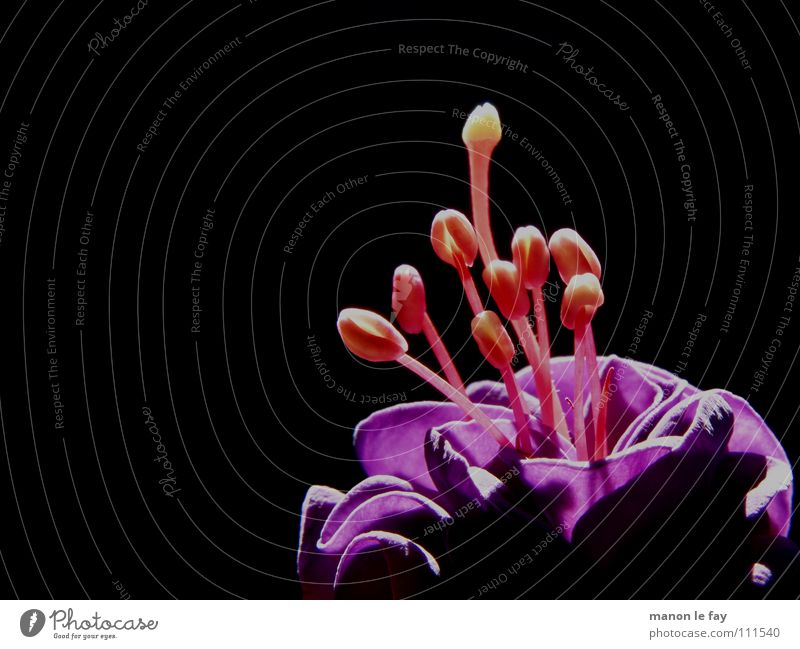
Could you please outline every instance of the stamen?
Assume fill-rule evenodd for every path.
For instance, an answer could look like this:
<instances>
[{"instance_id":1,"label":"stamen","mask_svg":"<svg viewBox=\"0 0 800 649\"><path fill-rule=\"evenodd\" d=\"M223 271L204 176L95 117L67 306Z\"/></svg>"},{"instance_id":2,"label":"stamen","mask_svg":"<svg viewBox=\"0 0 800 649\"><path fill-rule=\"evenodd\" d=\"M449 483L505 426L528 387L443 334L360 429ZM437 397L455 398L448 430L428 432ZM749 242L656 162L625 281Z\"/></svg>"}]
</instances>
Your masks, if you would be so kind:
<instances>
[{"instance_id":1,"label":"stamen","mask_svg":"<svg viewBox=\"0 0 800 649\"><path fill-rule=\"evenodd\" d=\"M564 228L554 233L550 238L549 247L562 281L566 284L576 275L590 273L594 275L599 279L601 275L601 265L597 256L592 249L580 235L572 229Z\"/></svg>"},{"instance_id":2,"label":"stamen","mask_svg":"<svg viewBox=\"0 0 800 649\"><path fill-rule=\"evenodd\" d=\"M461 408L467 416L471 417L490 433L501 446L509 446L509 441L500 429L494 424L492 420L464 395L424 365L406 354L396 360L440 392L447 398Z\"/></svg>"},{"instance_id":3,"label":"stamen","mask_svg":"<svg viewBox=\"0 0 800 649\"><path fill-rule=\"evenodd\" d=\"M480 255L485 265L498 258L493 239L489 217L489 169L492 152L502 137L502 128L497 110L491 103L476 106L467 120L462 131L462 138L468 150L469 158L472 209L473 220L477 232Z\"/></svg>"},{"instance_id":4,"label":"stamen","mask_svg":"<svg viewBox=\"0 0 800 649\"><path fill-rule=\"evenodd\" d=\"M603 304L604 296L598 279L592 272L572 276L564 292L561 308L561 320L565 327L574 331L575 383L575 412L573 417L575 437L575 444L579 460L587 460L595 457L596 442L590 454L585 434L585 426L583 412L583 398L585 389L584 376L584 369L588 367L592 398L592 421L597 439L600 398L599 378L597 373L596 356L590 324L596 310Z\"/></svg>"},{"instance_id":5,"label":"stamen","mask_svg":"<svg viewBox=\"0 0 800 649\"><path fill-rule=\"evenodd\" d=\"M543 364L542 349L533 332L527 316L530 308L530 303L521 283L520 274L515 265L506 261L494 260L484 270L484 280L503 315L510 320L532 370L540 399L541 407L542 421L548 429L557 431L566 439L570 439L560 405L557 401L549 372L549 365Z\"/></svg>"},{"instance_id":6,"label":"stamen","mask_svg":"<svg viewBox=\"0 0 800 649\"><path fill-rule=\"evenodd\" d=\"M612 365L607 371L603 386L598 419L596 429L595 455L592 460L603 460L608 454L608 446L606 425L607 417L608 404L610 396L610 387L615 371Z\"/></svg>"},{"instance_id":7,"label":"stamen","mask_svg":"<svg viewBox=\"0 0 800 649\"><path fill-rule=\"evenodd\" d=\"M492 366L501 371L507 390L514 415L517 431L517 447L528 455L532 454L533 450L531 435L529 427L530 411L527 402L524 398L515 378L511 365L514 354L514 345L496 313L489 311L482 311L472 321L472 334L482 354Z\"/></svg>"},{"instance_id":8,"label":"stamen","mask_svg":"<svg viewBox=\"0 0 800 649\"><path fill-rule=\"evenodd\" d=\"M533 226L517 228L512 243L512 249L513 261L518 270L524 287L532 292L539 344L543 362L547 367L547 372L549 376L549 335L542 291L542 286L546 283L549 272L550 255L545 238L538 229Z\"/></svg>"},{"instance_id":9,"label":"stamen","mask_svg":"<svg viewBox=\"0 0 800 649\"><path fill-rule=\"evenodd\" d=\"M462 264L458 264L457 268L467 300L474 316L484 310L484 306L481 300L473 278L468 268Z\"/></svg>"},{"instance_id":10,"label":"stamen","mask_svg":"<svg viewBox=\"0 0 800 649\"><path fill-rule=\"evenodd\" d=\"M512 242L512 252L514 263L518 270L524 286L531 291L534 305L534 314L536 321L536 332L538 339L542 372L546 376L548 384L552 384L552 377L550 367L550 341L542 287L546 283L549 272L550 260L550 255L546 240L540 231L535 226L525 226L517 229ZM554 416L557 420L563 417L560 402L556 399L551 403L555 409Z\"/></svg>"},{"instance_id":11,"label":"stamen","mask_svg":"<svg viewBox=\"0 0 800 649\"><path fill-rule=\"evenodd\" d=\"M448 381L460 391L465 393L464 384L446 348L427 311L425 291L423 282L420 274L413 266L403 264L395 270L393 281L392 306L392 321L396 320L400 326L406 333L415 334L423 332Z\"/></svg>"},{"instance_id":12,"label":"stamen","mask_svg":"<svg viewBox=\"0 0 800 649\"><path fill-rule=\"evenodd\" d=\"M520 274L514 264L510 262L497 259L488 264L483 272L483 279L488 288L500 311L508 319L524 318L528 315L530 308L530 303L521 283Z\"/></svg>"},{"instance_id":13,"label":"stamen","mask_svg":"<svg viewBox=\"0 0 800 649\"><path fill-rule=\"evenodd\" d=\"M597 459L598 454L603 453L600 457L604 457L605 453L600 447L601 440L600 421L600 411L602 403L601 388L597 360L596 348L593 333L589 322L584 333L583 352L588 371L592 413L592 421L594 433L594 442L592 459Z\"/></svg>"},{"instance_id":14,"label":"stamen","mask_svg":"<svg viewBox=\"0 0 800 649\"><path fill-rule=\"evenodd\" d=\"M514 346L497 314L485 310L470 269L479 253L484 265L483 278L500 312L512 324L530 366L540 403L541 419L551 435L543 444L554 442L556 433L571 441L562 406L552 380L550 362L550 342L543 289L548 277L551 254L565 286L560 315L564 326L574 331L575 363L575 386L573 399L564 397L574 414L573 438L579 461L601 461L608 453L606 422L613 368L609 368L601 387L591 320L604 299L600 281L602 268L598 257L585 240L572 229L557 230L547 243L541 232L533 226L518 228L512 242L513 263L499 259L491 230L488 192L491 157L503 133L497 110L488 102L475 108L465 124L461 135L469 153L472 223L457 210L440 210L431 226L431 241L437 256L456 269L473 314L472 333L486 359L502 373L517 428L516 448L531 457L534 451L530 425L530 409L511 368ZM424 285L418 272L412 266L399 266L394 275L391 323L376 313L362 309L344 309L338 320L338 329L349 351L369 361L397 361L425 380L486 429L504 446L511 444L496 424L468 398L461 378L428 313ZM424 333L447 380L407 354L408 343L392 324L395 320L406 333ZM591 399L591 432L587 432L584 410L587 388ZM532 299L538 340L528 315Z\"/></svg>"},{"instance_id":15,"label":"stamen","mask_svg":"<svg viewBox=\"0 0 800 649\"><path fill-rule=\"evenodd\" d=\"M546 241L539 229L533 226L525 226L517 229L511 243L513 261L520 274L521 280L526 289L531 289L543 286L548 278L550 262L550 255Z\"/></svg>"},{"instance_id":16,"label":"stamen","mask_svg":"<svg viewBox=\"0 0 800 649\"><path fill-rule=\"evenodd\" d=\"M456 259L460 259L463 264L468 267L472 266L477 255L478 249L477 237L474 228L465 215L456 210L448 209L438 212L434 218L431 229L431 240L435 252L442 260L451 265L456 266Z\"/></svg>"},{"instance_id":17,"label":"stamen","mask_svg":"<svg viewBox=\"0 0 800 649\"><path fill-rule=\"evenodd\" d=\"M455 267L459 275L467 299L474 316L484 309L473 279L469 269L473 264L478 252L478 242L476 233L472 225L464 215L456 210L449 209L440 211L434 218L431 230L431 240L434 251L444 262Z\"/></svg>"},{"instance_id":18,"label":"stamen","mask_svg":"<svg viewBox=\"0 0 800 649\"><path fill-rule=\"evenodd\" d=\"M448 381L461 392L466 394L465 386L455 365L450 355L432 321L428 313L426 313L423 320L423 331L440 365Z\"/></svg>"},{"instance_id":19,"label":"stamen","mask_svg":"<svg viewBox=\"0 0 800 649\"><path fill-rule=\"evenodd\" d=\"M341 311L337 323L337 328L344 343L351 352L363 359L375 362L385 362L397 360L408 351L408 345L405 339L390 322L378 314L365 309L355 308L348 308Z\"/></svg>"},{"instance_id":20,"label":"stamen","mask_svg":"<svg viewBox=\"0 0 800 649\"><path fill-rule=\"evenodd\" d=\"M588 444L585 432L584 409L584 393L585 389L584 376L585 360L583 356L583 343L586 326L586 318L585 311L581 311L573 325L575 330L574 346L575 370L575 386L573 420L574 442L578 461L586 461L589 457Z\"/></svg>"},{"instance_id":21,"label":"stamen","mask_svg":"<svg viewBox=\"0 0 800 649\"><path fill-rule=\"evenodd\" d=\"M426 312L426 297L424 285L420 274L415 268L404 263L396 268L393 276L392 297L392 321L396 320L405 333L416 334L422 332L424 316Z\"/></svg>"},{"instance_id":22,"label":"stamen","mask_svg":"<svg viewBox=\"0 0 800 649\"><path fill-rule=\"evenodd\" d=\"M404 338L390 322L377 313L368 310L356 308L347 308L340 313L337 325L341 338L349 350L356 355L366 360L378 362L396 361L412 371L459 407L488 431L503 446L509 445L509 441L493 421L463 394L427 367L407 354L408 345Z\"/></svg>"},{"instance_id":23,"label":"stamen","mask_svg":"<svg viewBox=\"0 0 800 649\"><path fill-rule=\"evenodd\" d=\"M474 317L471 323L472 334L484 358L494 367L501 370L512 361L514 354L514 346L499 318L493 311L483 311Z\"/></svg>"},{"instance_id":24,"label":"stamen","mask_svg":"<svg viewBox=\"0 0 800 649\"><path fill-rule=\"evenodd\" d=\"M561 319L564 326L574 331L579 316L585 315L587 323L591 321L595 312L604 302L603 292L597 277L590 273L585 273L574 276L570 279L564 292L561 307Z\"/></svg>"}]
</instances>

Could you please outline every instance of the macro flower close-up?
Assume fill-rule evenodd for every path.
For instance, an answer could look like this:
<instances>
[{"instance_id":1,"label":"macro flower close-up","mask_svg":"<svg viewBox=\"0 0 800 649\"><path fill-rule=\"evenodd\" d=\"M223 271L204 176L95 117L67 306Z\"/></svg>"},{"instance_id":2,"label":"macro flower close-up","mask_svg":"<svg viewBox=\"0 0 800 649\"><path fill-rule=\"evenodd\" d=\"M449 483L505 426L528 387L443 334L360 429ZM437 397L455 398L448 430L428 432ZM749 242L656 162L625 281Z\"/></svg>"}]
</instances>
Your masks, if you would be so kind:
<instances>
[{"instance_id":1,"label":"macro flower close-up","mask_svg":"<svg viewBox=\"0 0 800 649\"><path fill-rule=\"evenodd\" d=\"M499 379L464 383L456 363L429 315L424 280L413 266L397 267L391 287L391 316L352 306L340 311L337 329L351 354L372 363L393 363L405 367L441 394L444 400L401 403L374 412L354 428L354 450L367 477L347 492L323 486L311 486L303 504L297 570L307 598L502 597L711 597L720 594L754 597L796 590L797 548L788 538L792 507L792 467L779 440L746 400L723 389L700 390L676 374L628 357L598 355L591 323L604 312L603 266L590 245L573 229L560 229L547 237L535 226L518 227L511 242L496 247L489 216L489 170L492 153L503 135L499 115L492 104L482 104L467 118L462 135L469 158L472 219L451 208L436 213L429 235L433 252L456 273L472 316L471 335L483 358L500 373ZM573 355L552 357L545 288L553 265L564 285L558 319L573 339ZM427 367L410 351L420 337L433 353L439 367ZM528 366L514 370L519 356Z\"/></svg>"},{"instance_id":2,"label":"macro flower close-up","mask_svg":"<svg viewBox=\"0 0 800 649\"><path fill-rule=\"evenodd\" d=\"M60 640L120 640L119 646L305 645L379 648L608 645L620 649L725 639L777 649L797 646L800 629L800 506L794 482L800 461L800 256L794 224L800 209L800 0L754 2L500 0L480 3L348 0L194 2L13 0L0 4L3 98L1 102L0 261L3 266L3 379L0 389L0 579L5 584L0 649Z\"/></svg>"}]
</instances>

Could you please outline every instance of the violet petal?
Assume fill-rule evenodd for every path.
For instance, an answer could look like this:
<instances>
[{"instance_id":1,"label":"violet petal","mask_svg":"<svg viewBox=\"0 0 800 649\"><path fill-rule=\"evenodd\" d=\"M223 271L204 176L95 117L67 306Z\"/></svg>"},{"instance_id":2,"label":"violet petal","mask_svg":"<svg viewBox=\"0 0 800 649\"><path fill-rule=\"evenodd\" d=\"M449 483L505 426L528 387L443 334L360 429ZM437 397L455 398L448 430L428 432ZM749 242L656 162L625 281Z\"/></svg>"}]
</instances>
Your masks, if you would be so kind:
<instances>
[{"instance_id":1,"label":"violet petal","mask_svg":"<svg viewBox=\"0 0 800 649\"><path fill-rule=\"evenodd\" d=\"M301 582L304 597L310 599L333 599L333 583L338 562L338 557L317 550L317 541L329 514L344 497L340 491L324 486L311 486L308 491L301 508L300 535L297 560L299 578Z\"/></svg>"},{"instance_id":2,"label":"violet petal","mask_svg":"<svg viewBox=\"0 0 800 649\"><path fill-rule=\"evenodd\" d=\"M401 535L379 531L359 534L349 543L342 556L337 569L334 588L338 597L365 599L387 598L400 599L414 595L436 583L440 574L440 567L435 558L423 547Z\"/></svg>"}]
</instances>

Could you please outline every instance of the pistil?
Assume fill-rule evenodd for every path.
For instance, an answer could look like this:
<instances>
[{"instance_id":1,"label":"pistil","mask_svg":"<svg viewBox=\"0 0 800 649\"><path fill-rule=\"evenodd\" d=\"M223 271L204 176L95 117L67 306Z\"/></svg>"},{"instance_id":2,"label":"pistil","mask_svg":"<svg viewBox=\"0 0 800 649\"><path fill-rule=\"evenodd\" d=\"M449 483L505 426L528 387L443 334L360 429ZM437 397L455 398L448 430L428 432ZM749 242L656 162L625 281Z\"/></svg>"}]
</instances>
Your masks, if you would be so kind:
<instances>
[{"instance_id":1,"label":"pistil","mask_svg":"<svg viewBox=\"0 0 800 649\"><path fill-rule=\"evenodd\" d=\"M498 258L490 225L489 210L489 170L492 152L501 139L502 129L498 113L495 107L488 102L476 107L467 119L462 132L462 138L468 150L469 160L472 210L473 220L477 232L480 255L485 266Z\"/></svg>"}]
</instances>

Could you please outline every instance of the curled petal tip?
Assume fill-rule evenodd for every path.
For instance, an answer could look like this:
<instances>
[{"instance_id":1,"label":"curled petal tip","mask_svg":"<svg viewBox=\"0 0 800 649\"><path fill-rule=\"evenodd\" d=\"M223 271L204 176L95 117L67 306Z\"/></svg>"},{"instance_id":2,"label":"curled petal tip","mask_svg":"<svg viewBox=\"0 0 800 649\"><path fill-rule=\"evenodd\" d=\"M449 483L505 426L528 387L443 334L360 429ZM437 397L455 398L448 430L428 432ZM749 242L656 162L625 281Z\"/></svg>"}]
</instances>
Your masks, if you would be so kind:
<instances>
[{"instance_id":1,"label":"curled petal tip","mask_svg":"<svg viewBox=\"0 0 800 649\"><path fill-rule=\"evenodd\" d=\"M408 349L407 341L388 320L375 312L359 308L348 308L341 311L337 323L337 328L344 343L352 353L366 360L376 362L384 362L396 360L405 354Z\"/></svg>"},{"instance_id":2,"label":"curled petal tip","mask_svg":"<svg viewBox=\"0 0 800 649\"><path fill-rule=\"evenodd\" d=\"M596 254L585 240L575 231L575 230L564 228L555 232L550 238L549 247L561 278L567 284L573 276L586 273L591 273L599 279L601 275L601 264Z\"/></svg>"},{"instance_id":3,"label":"curled petal tip","mask_svg":"<svg viewBox=\"0 0 800 649\"><path fill-rule=\"evenodd\" d=\"M448 209L437 213L433 221L431 231L431 240L434 251L442 260L451 265L456 266L462 262L466 267L471 267L478 253L478 247L477 236L473 226L464 214L456 210Z\"/></svg>"},{"instance_id":4,"label":"curled petal tip","mask_svg":"<svg viewBox=\"0 0 800 649\"><path fill-rule=\"evenodd\" d=\"M474 317L471 324L472 334L483 356L496 368L503 369L512 361L514 354L514 345L496 313L492 311L482 311Z\"/></svg>"},{"instance_id":5,"label":"curled petal tip","mask_svg":"<svg viewBox=\"0 0 800 649\"><path fill-rule=\"evenodd\" d=\"M480 145L487 145L493 148L500 140L502 136L502 127L497 109L490 103L487 102L477 106L471 113L467 119L462 131L462 138L467 147L472 147Z\"/></svg>"},{"instance_id":6,"label":"curled petal tip","mask_svg":"<svg viewBox=\"0 0 800 649\"><path fill-rule=\"evenodd\" d=\"M487 265L483 272L484 281L487 286L501 313L508 319L512 319L526 316L530 309L530 303L527 295L523 288L517 267L513 263L502 260L494 260Z\"/></svg>"},{"instance_id":7,"label":"curled petal tip","mask_svg":"<svg viewBox=\"0 0 800 649\"><path fill-rule=\"evenodd\" d=\"M404 264L395 269L393 279L392 302L392 322L396 321L404 332L411 334L417 334L422 330L424 317L426 313L426 300L424 284L418 271L412 266Z\"/></svg>"},{"instance_id":8,"label":"curled petal tip","mask_svg":"<svg viewBox=\"0 0 800 649\"><path fill-rule=\"evenodd\" d=\"M525 288L529 289L541 287L547 280L550 263L550 253L545 239L539 229L533 226L525 226L517 229L512 240L512 248L513 262L519 272L521 280Z\"/></svg>"},{"instance_id":9,"label":"curled petal tip","mask_svg":"<svg viewBox=\"0 0 800 649\"><path fill-rule=\"evenodd\" d=\"M564 292L561 308L561 319L564 326L571 330L575 329L578 319L582 317L586 323L590 322L596 311L604 302L604 296L598 277L590 272L582 274L575 275L570 279Z\"/></svg>"}]
</instances>

